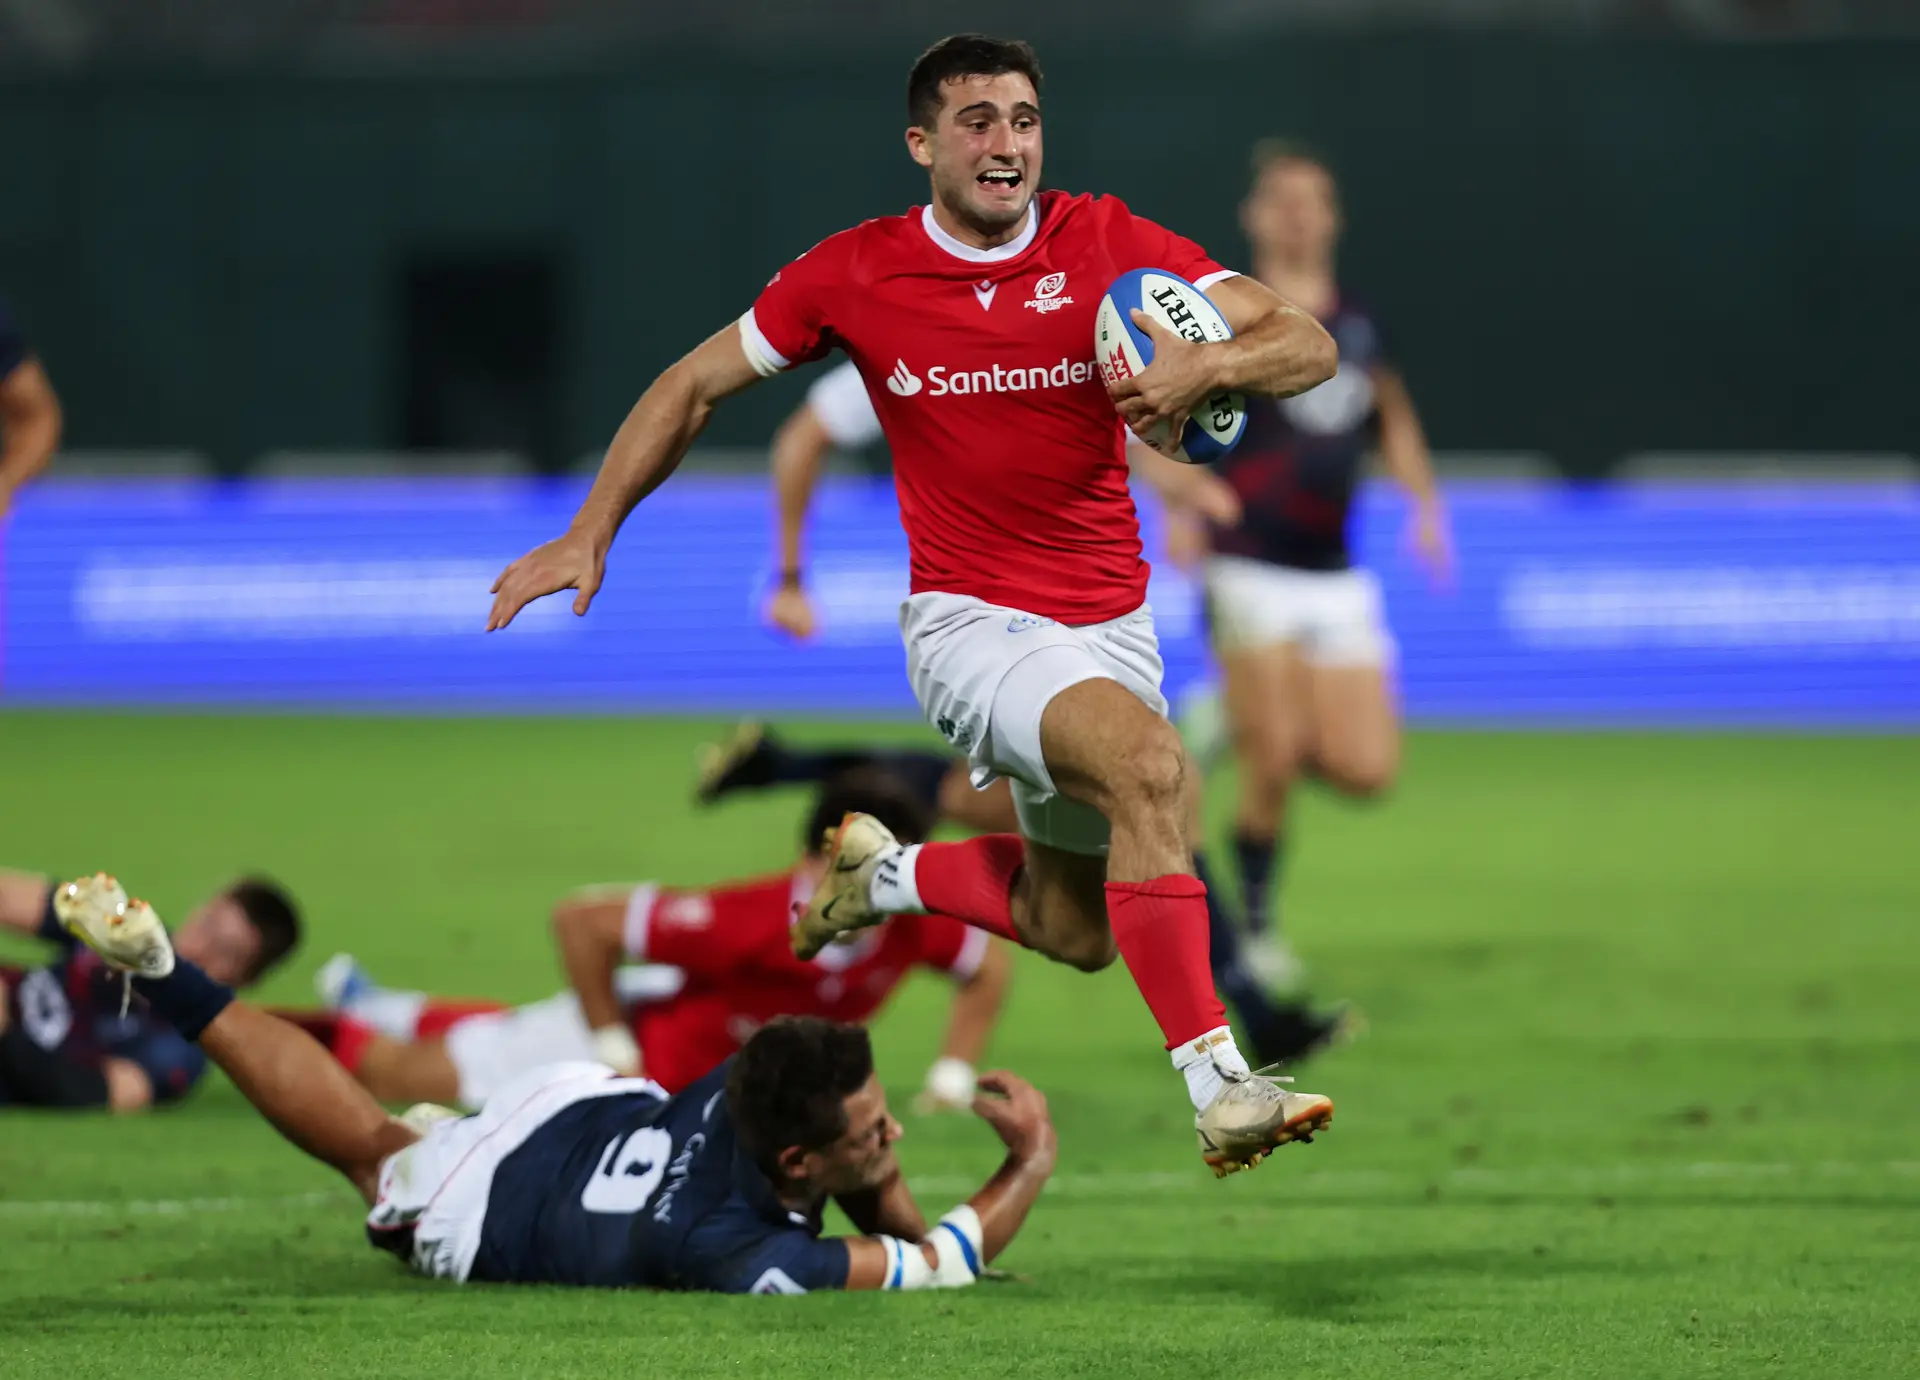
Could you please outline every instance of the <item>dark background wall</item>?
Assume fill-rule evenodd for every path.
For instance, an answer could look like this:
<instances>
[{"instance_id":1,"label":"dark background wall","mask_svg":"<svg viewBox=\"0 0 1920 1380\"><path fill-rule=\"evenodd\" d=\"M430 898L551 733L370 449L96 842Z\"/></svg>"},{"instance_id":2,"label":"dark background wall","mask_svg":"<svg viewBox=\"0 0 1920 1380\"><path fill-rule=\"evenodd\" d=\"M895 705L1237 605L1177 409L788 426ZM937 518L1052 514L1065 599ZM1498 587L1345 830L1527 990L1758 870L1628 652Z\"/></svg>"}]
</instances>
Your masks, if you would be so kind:
<instances>
[{"instance_id":1,"label":"dark background wall","mask_svg":"<svg viewBox=\"0 0 1920 1380\"><path fill-rule=\"evenodd\" d=\"M422 355L450 357L470 393L454 427L524 442L554 465L601 444L654 371L740 312L771 271L825 233L924 199L924 180L901 151L900 89L907 59L813 58L805 66L665 51L616 71L472 72L369 66L347 73L137 74L10 80L0 93L7 168L0 190L0 291L13 297L70 403L72 446L193 446L234 468L269 448L388 448L421 438ZM1116 193L1238 263L1244 254L1233 215L1252 138L1280 132L1313 139L1341 165L1351 215L1345 276L1379 310L1442 448L1543 449L1578 471L1642 448L1913 449L1920 437L1910 325L1920 288L1920 45L1571 42L1525 36L1321 38L1250 40L1212 54L1209 81L1190 84L1156 55L1079 54L1049 46L1048 183ZM721 443L755 444L799 394L786 379L727 408L709 435ZM533 369L551 381L551 406L489 408L488 376Z\"/></svg>"}]
</instances>

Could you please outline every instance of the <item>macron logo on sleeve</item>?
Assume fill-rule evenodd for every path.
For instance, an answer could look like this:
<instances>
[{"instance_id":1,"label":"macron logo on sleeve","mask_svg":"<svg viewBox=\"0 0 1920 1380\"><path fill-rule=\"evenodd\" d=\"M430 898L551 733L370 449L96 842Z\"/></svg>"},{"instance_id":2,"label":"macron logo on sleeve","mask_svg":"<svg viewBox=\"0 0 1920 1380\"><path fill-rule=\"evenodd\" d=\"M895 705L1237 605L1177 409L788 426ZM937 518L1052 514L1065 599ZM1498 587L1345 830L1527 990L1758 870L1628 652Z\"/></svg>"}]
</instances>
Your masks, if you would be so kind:
<instances>
[{"instance_id":1,"label":"macron logo on sleeve","mask_svg":"<svg viewBox=\"0 0 1920 1380\"><path fill-rule=\"evenodd\" d=\"M921 393L923 386L923 381L911 371L902 358L896 362L896 367L887 380L887 388L897 396L908 397Z\"/></svg>"}]
</instances>

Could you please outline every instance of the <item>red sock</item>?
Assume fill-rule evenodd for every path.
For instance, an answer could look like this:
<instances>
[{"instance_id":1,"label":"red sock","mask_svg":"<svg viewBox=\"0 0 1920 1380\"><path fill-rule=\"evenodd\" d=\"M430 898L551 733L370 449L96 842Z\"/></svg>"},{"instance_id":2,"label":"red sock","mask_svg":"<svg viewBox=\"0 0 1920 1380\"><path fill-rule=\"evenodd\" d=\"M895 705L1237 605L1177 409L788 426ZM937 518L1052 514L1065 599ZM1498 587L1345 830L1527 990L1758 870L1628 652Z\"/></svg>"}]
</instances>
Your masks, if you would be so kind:
<instances>
[{"instance_id":1,"label":"red sock","mask_svg":"<svg viewBox=\"0 0 1920 1380\"><path fill-rule=\"evenodd\" d=\"M414 1039L423 1040L443 1035L454 1024L470 1016L495 1013L508 1009L504 1004L484 1001L432 1000L423 1006L415 1022Z\"/></svg>"},{"instance_id":2,"label":"red sock","mask_svg":"<svg viewBox=\"0 0 1920 1380\"><path fill-rule=\"evenodd\" d=\"M1164 1035L1169 1051L1227 1023L1225 1008L1215 990L1211 970L1206 888L1196 877L1169 874L1142 882L1107 882L1106 887L1110 928L1121 956Z\"/></svg>"},{"instance_id":3,"label":"red sock","mask_svg":"<svg viewBox=\"0 0 1920 1380\"><path fill-rule=\"evenodd\" d=\"M350 1073L357 1073L369 1046L379 1033L372 1027L349 1016L341 1015L337 1019L329 1049L339 1063Z\"/></svg>"},{"instance_id":4,"label":"red sock","mask_svg":"<svg viewBox=\"0 0 1920 1380\"><path fill-rule=\"evenodd\" d=\"M959 843L932 843L921 846L915 863L914 880L922 903L927 911L949 916L1016 943L1024 943L1013 924L1010 891L1025 860L1024 843L1018 834L983 835Z\"/></svg>"},{"instance_id":5,"label":"red sock","mask_svg":"<svg viewBox=\"0 0 1920 1380\"><path fill-rule=\"evenodd\" d=\"M267 1013L302 1029L331 1053L336 1042L340 1017L331 1011L321 1010L282 1008L267 1008Z\"/></svg>"}]
</instances>

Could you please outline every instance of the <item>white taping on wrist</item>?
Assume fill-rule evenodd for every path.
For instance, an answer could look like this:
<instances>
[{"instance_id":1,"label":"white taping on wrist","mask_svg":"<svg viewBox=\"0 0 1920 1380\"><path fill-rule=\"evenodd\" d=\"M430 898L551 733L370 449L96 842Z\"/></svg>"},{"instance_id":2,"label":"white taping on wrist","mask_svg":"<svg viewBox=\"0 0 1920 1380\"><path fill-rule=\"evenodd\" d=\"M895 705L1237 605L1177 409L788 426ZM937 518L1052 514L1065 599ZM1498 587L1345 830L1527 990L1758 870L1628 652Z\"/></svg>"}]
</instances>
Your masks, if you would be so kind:
<instances>
[{"instance_id":1,"label":"white taping on wrist","mask_svg":"<svg viewBox=\"0 0 1920 1380\"><path fill-rule=\"evenodd\" d=\"M967 1106L974 1096L976 1085L976 1072L964 1059L948 1056L941 1058L930 1068L925 1085L928 1092L941 1101L957 1106Z\"/></svg>"},{"instance_id":2,"label":"white taping on wrist","mask_svg":"<svg viewBox=\"0 0 1920 1380\"><path fill-rule=\"evenodd\" d=\"M937 1263L928 1265L922 1246L886 1236L877 1238L889 1252L889 1273L883 1288L901 1290L968 1287L976 1281L981 1267L982 1241L980 1221L975 1210L964 1204L945 1215L929 1234L924 1244L933 1247Z\"/></svg>"},{"instance_id":3,"label":"white taping on wrist","mask_svg":"<svg viewBox=\"0 0 1920 1380\"><path fill-rule=\"evenodd\" d=\"M591 1035L594 1058L623 1076L631 1076L639 1072L641 1061L640 1052L631 1032L625 1025L611 1024L594 1030Z\"/></svg>"}]
</instances>

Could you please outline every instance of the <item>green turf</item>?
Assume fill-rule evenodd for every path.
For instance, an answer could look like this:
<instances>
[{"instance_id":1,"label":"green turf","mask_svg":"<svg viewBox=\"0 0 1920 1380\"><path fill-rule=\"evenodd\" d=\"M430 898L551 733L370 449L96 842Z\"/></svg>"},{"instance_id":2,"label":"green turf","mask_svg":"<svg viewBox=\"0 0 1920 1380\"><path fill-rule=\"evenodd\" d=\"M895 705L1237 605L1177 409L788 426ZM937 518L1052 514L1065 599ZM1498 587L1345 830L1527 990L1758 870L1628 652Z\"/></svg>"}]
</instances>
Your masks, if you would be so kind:
<instances>
[{"instance_id":1,"label":"green turf","mask_svg":"<svg viewBox=\"0 0 1920 1380\"><path fill-rule=\"evenodd\" d=\"M353 1202L214 1082L184 1111L125 1121L6 1113L0 1124L0 1375L31 1376L873 1376L1910 1376L1920 1369L1920 828L1920 740L1423 734L1410 744L1403 790L1384 808L1357 811L1312 798L1298 808L1287 893L1288 921L1323 990L1354 996L1373 1029L1303 1080L1339 1100L1333 1133L1219 1185L1197 1163L1180 1089L1122 969L1091 978L1025 961L995 1055L1049 1092L1062 1133L1060 1179L1005 1262L1031 1281L945 1296L723 1299L454 1288L414 1280L362 1245ZM269 997L298 998L318 961L348 946L391 977L514 999L557 986L542 919L548 901L575 883L647 876L695 883L783 863L800 808L791 795L697 817L681 805L703 723L125 718L0 715L0 862L67 872L110 866L171 913L239 867L275 870L307 900L315 934ZM952 1120L912 1124L903 1155L931 1206L942 1209L997 1159L983 1127ZM912 988L881 1026L883 1072L896 1090L912 1087L933 1050L941 991ZM175 1215L130 1205L206 1199Z\"/></svg>"}]
</instances>

